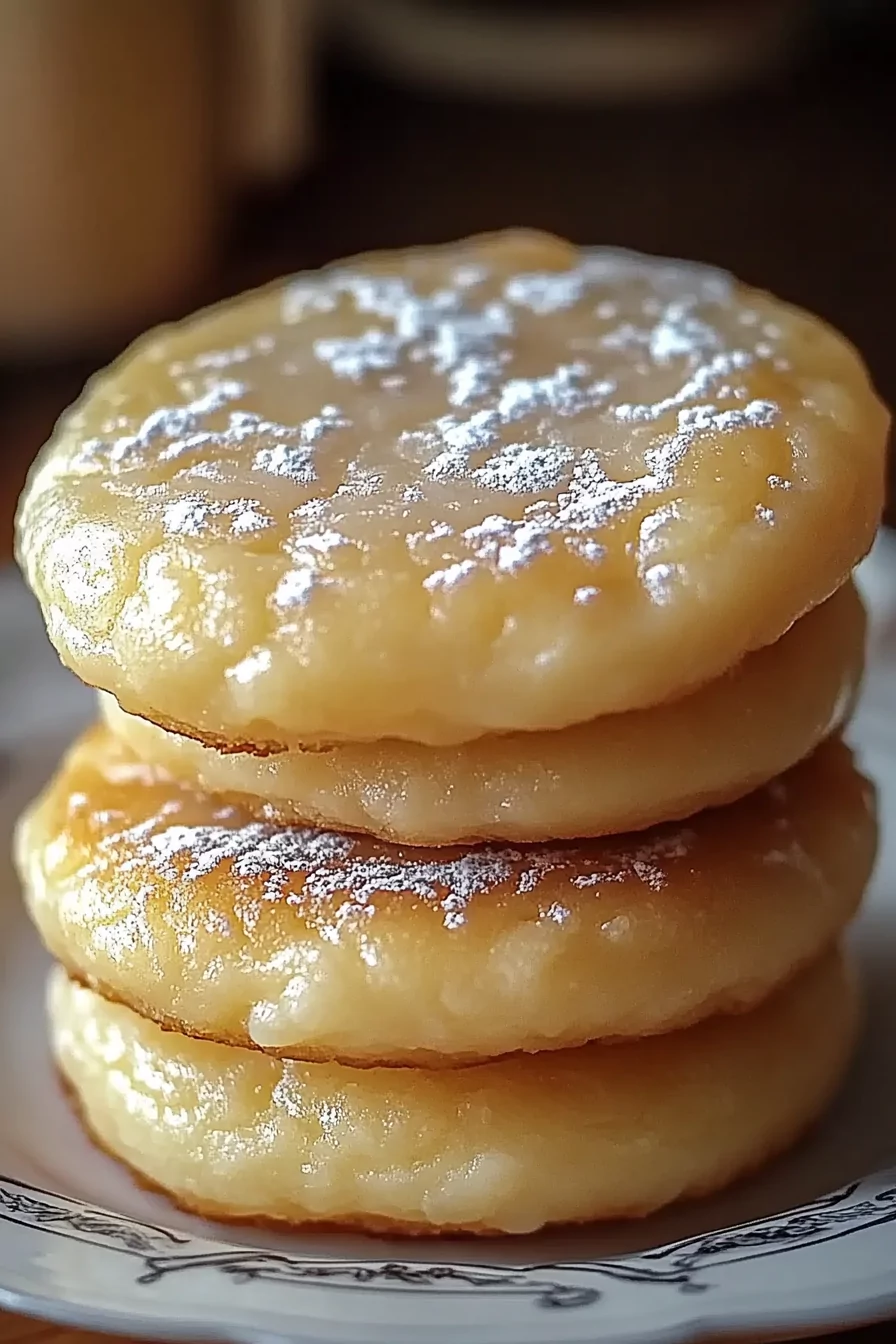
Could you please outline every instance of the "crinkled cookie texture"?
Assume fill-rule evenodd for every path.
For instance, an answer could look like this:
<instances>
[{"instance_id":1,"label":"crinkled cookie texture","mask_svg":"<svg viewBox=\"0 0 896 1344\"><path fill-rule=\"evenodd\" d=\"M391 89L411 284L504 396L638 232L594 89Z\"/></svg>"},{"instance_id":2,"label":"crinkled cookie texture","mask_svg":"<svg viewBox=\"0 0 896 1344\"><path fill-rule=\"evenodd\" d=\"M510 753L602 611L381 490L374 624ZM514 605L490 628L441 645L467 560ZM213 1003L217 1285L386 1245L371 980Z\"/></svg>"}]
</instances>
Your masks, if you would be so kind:
<instances>
[{"instance_id":1,"label":"crinkled cookie texture","mask_svg":"<svg viewBox=\"0 0 896 1344\"><path fill-rule=\"evenodd\" d=\"M493 839L524 843L638 830L736 800L795 764L847 721L856 700L864 663L865 614L852 583L797 622L778 642L747 656L737 667L683 699L649 709L608 716L552 732L491 735L453 746L435 747L394 739L266 755L226 753L124 713L107 694L100 701L107 725L145 761L165 767L174 777L207 790L268 802L279 821L370 833L399 844L438 845Z\"/></svg>"},{"instance_id":2,"label":"crinkled cookie texture","mask_svg":"<svg viewBox=\"0 0 896 1344\"><path fill-rule=\"evenodd\" d=\"M856 993L839 957L832 953L753 1013L708 1021L684 1033L616 1046L595 1045L456 1070L385 1069L355 1070L336 1064L299 1064L173 1034L71 982L57 968L50 986L51 1035L56 1059L92 1134L104 1148L188 1209L210 1217L347 1224L382 1232L533 1232L545 1224L644 1215L671 1201L715 1190L789 1146L822 1110L841 1078L856 1034Z\"/></svg>"},{"instance_id":3,"label":"crinkled cookie texture","mask_svg":"<svg viewBox=\"0 0 896 1344\"><path fill-rule=\"evenodd\" d=\"M61 421L29 481L18 518L18 554L62 658L86 681L114 694L124 709L208 743L263 752L319 741L395 737L442 745L503 731L549 730L681 696L782 635L795 619L833 593L870 544L882 505L886 414L853 347L819 321L713 269L610 249L580 249L538 233L510 232L437 248L368 256L276 284L152 333L96 378Z\"/></svg>"},{"instance_id":4,"label":"crinkled cookie texture","mask_svg":"<svg viewBox=\"0 0 896 1344\"><path fill-rule=\"evenodd\" d=\"M448 1067L519 1051L545 1051L588 1041L666 1032L716 1013L749 1009L828 946L854 913L871 870L876 842L874 795L841 742L828 743L803 765L735 805L636 835L555 845L416 850L329 831L281 827L226 796L204 796L144 764L100 727L82 739L20 827L16 851L30 913L52 954L79 980L162 1024L192 1035L303 1059Z\"/></svg>"}]
</instances>

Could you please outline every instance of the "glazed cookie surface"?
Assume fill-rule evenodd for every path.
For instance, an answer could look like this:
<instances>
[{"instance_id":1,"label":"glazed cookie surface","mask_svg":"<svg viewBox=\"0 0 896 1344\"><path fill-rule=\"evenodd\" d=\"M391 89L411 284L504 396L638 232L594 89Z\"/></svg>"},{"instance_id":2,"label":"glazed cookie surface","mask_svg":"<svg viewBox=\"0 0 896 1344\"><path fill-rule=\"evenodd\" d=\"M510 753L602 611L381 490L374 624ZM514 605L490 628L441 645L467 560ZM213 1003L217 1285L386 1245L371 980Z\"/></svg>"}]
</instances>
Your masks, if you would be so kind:
<instances>
[{"instance_id":1,"label":"glazed cookie surface","mask_svg":"<svg viewBox=\"0 0 896 1344\"><path fill-rule=\"evenodd\" d=\"M870 544L881 510L887 417L853 348L821 322L713 269L608 249L579 250L546 235L514 231L443 247L365 257L283 282L149 334L95 380L61 422L29 481L18 518L18 554L62 658L83 680L113 693L124 709L209 744L263 752L316 742L397 737L433 744L460 742L492 732L550 730L679 697L781 636L795 619L833 593Z\"/></svg>"},{"instance_id":2,"label":"glazed cookie surface","mask_svg":"<svg viewBox=\"0 0 896 1344\"><path fill-rule=\"evenodd\" d=\"M777 643L747 656L738 667L681 700L651 709L608 716L556 732L492 735L441 749L395 739L371 743L343 743L263 757L244 753L225 753L122 712L110 696L101 697L107 725L142 758L203 789L270 803L278 821L369 833L400 844L435 845L495 839L524 843L638 830L737 799L794 765L849 718L860 684L864 659L865 615L855 587L851 583L800 620Z\"/></svg>"},{"instance_id":3,"label":"glazed cookie surface","mask_svg":"<svg viewBox=\"0 0 896 1344\"><path fill-rule=\"evenodd\" d=\"M456 1070L378 1069L359 1071L336 1064L298 1064L170 1033L54 973L50 991L51 1036L56 1060L92 1133L102 1146L185 1207L208 1217L347 1224L384 1232L533 1232L545 1224L644 1215L672 1201L717 1189L781 1151L819 1114L840 1080L856 1035L856 994L839 957L830 954L753 1013L708 1021L684 1033L616 1046L595 1045Z\"/></svg>"},{"instance_id":4,"label":"glazed cookie surface","mask_svg":"<svg viewBox=\"0 0 896 1344\"><path fill-rule=\"evenodd\" d=\"M550 1050L586 1041L667 1032L715 1013L748 1009L827 947L855 911L872 867L876 835L873 792L840 742L827 743L809 761L737 804L635 835L554 845L423 850L328 831L282 827L226 797L202 795L144 764L104 729L88 732L20 827L16 851L30 913L51 953L78 979L163 1025L193 1035L297 1058L448 1067L514 1052Z\"/></svg>"}]
</instances>

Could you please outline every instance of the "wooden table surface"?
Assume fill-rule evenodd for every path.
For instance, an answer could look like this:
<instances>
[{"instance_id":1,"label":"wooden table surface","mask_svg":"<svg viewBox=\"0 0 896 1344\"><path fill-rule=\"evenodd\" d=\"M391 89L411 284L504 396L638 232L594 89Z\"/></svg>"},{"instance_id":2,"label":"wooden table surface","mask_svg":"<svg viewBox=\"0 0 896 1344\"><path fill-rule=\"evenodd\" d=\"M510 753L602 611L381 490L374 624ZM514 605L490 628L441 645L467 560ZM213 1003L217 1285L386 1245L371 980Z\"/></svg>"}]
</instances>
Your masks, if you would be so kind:
<instances>
[{"instance_id":1,"label":"wooden table surface","mask_svg":"<svg viewBox=\"0 0 896 1344\"><path fill-rule=\"evenodd\" d=\"M100 1336L95 1333L71 1330L27 1319L23 1317L0 1312L0 1344L83 1344L116 1344L117 1340L124 1344L127 1337ZM888 1323L857 1330L830 1334L823 1337L832 1344L882 1344L893 1339L893 1326ZM714 1344L771 1344L770 1337L739 1337L725 1336ZM598 1336L593 1344L601 1344ZM129 1340L126 1344L137 1344ZM711 1340L703 1344L713 1344Z\"/></svg>"},{"instance_id":2,"label":"wooden table surface","mask_svg":"<svg viewBox=\"0 0 896 1344\"><path fill-rule=\"evenodd\" d=\"M607 240L668 254L696 256L728 266L748 279L813 308L843 328L866 353L879 386L892 405L896 400L896 367L892 347L892 316L896 293L896 191L889 124L894 50L850 48L819 62L796 81L713 107L628 110L477 106L389 87L354 69L333 69L325 87L321 157L311 174L274 200L246 204L228 225L224 262L201 294L184 298L184 306L363 248L444 239L513 222L544 226L582 241ZM91 368L115 352L110 348L49 364L0 364L0 558L10 557L12 512L25 470L60 410L74 397ZM80 1344L91 1336L0 1313L0 1343ZM876 1344L893 1338L894 1325L882 1325L837 1336L840 1340Z\"/></svg>"},{"instance_id":3,"label":"wooden table surface","mask_svg":"<svg viewBox=\"0 0 896 1344\"><path fill-rule=\"evenodd\" d=\"M0 1311L0 1344L56 1344L96 1344L96 1341L114 1341L115 1337L99 1336L95 1333L78 1331L57 1327L16 1315Z\"/></svg>"}]
</instances>

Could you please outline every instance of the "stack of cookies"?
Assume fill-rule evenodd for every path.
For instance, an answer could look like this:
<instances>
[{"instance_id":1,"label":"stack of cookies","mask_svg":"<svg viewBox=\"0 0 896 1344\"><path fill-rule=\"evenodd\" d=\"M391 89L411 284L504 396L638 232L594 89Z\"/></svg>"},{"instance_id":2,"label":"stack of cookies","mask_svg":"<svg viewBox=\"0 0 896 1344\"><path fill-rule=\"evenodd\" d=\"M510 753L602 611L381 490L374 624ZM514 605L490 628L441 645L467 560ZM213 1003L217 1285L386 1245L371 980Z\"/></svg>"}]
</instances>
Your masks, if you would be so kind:
<instances>
[{"instance_id":1,"label":"stack of cookies","mask_svg":"<svg viewBox=\"0 0 896 1344\"><path fill-rule=\"evenodd\" d=\"M819 1113L841 1079L856 1032L856 996L836 945L867 884L875 849L874 797L838 736L854 705L863 665L864 615L849 574L872 541L881 508L887 418L852 347L818 321L711 269L515 232L433 249L364 258L275 285L149 335L88 386L34 469L19 514L19 557L63 661L102 693L102 721L77 743L18 831L18 859L32 916L58 964L50 985L50 1027L57 1065L96 1141L184 1206L212 1216L412 1231L528 1232L552 1222L635 1215L721 1186L789 1145Z\"/></svg>"}]
</instances>

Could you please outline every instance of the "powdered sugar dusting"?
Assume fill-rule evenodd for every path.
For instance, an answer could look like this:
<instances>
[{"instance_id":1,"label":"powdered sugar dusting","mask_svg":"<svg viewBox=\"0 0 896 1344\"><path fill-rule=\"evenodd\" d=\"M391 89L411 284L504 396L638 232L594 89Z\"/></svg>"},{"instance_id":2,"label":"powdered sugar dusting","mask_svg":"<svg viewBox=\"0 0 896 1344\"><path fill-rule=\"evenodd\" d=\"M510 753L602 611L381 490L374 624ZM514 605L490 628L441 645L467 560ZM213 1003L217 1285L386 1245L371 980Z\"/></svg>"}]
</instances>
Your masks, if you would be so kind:
<instances>
[{"instance_id":1,"label":"powdered sugar dusting","mask_svg":"<svg viewBox=\"0 0 896 1344\"><path fill-rule=\"evenodd\" d=\"M652 891L660 891L669 884L667 867L670 862L687 858L697 843L696 833L692 829L686 828L681 830L645 838L642 844L635 844L629 849L611 850L604 861L588 872L573 878L573 885L579 888L598 887L606 882L621 882L629 880L633 876Z\"/></svg>"},{"instance_id":2,"label":"powdered sugar dusting","mask_svg":"<svg viewBox=\"0 0 896 1344\"><path fill-rule=\"evenodd\" d=\"M314 342L314 352L318 359L328 364L337 376L357 381L373 370L390 370L397 366L402 347L401 338L377 328L370 328L359 337L351 338L321 338Z\"/></svg>"},{"instance_id":3,"label":"powdered sugar dusting","mask_svg":"<svg viewBox=\"0 0 896 1344\"><path fill-rule=\"evenodd\" d=\"M475 309L465 305L465 292L471 288L469 282L421 296L404 277L372 278L347 272L335 274L326 281L335 295L351 294L357 313L372 313L391 322L391 327L370 326L358 336L320 338L313 343L314 355L338 377L360 382L376 372L388 376L380 381L391 385L401 364L424 365L448 379L448 401L460 407L486 395L496 386L505 357L499 342L514 335L510 313L505 303L490 301Z\"/></svg>"},{"instance_id":4,"label":"powdered sugar dusting","mask_svg":"<svg viewBox=\"0 0 896 1344\"><path fill-rule=\"evenodd\" d=\"M587 362L579 361L573 364L560 365L553 373L531 378L514 378L507 381L502 388L498 397L497 412L503 422L508 423L518 421L539 411L549 411L560 416L571 416L596 407L613 391L614 384L607 380L600 380L588 386L584 384L590 372Z\"/></svg>"},{"instance_id":5,"label":"powdered sugar dusting","mask_svg":"<svg viewBox=\"0 0 896 1344\"><path fill-rule=\"evenodd\" d=\"M309 485L318 479L315 461L315 449L331 431L350 428L351 423L336 406L324 405L318 414L307 419L292 429L279 425L253 423L251 416L245 418L246 431L267 439L275 439L274 444L259 448L253 459L253 468L277 476L286 477L301 485Z\"/></svg>"},{"instance_id":6,"label":"powdered sugar dusting","mask_svg":"<svg viewBox=\"0 0 896 1344\"><path fill-rule=\"evenodd\" d=\"M274 593L274 602L277 607L284 610L304 608L308 603L315 589L321 582L320 576L316 569L310 566L303 569L293 569L288 571L280 578Z\"/></svg>"},{"instance_id":7,"label":"powdered sugar dusting","mask_svg":"<svg viewBox=\"0 0 896 1344\"><path fill-rule=\"evenodd\" d=\"M474 241L452 249L325 269L247 301L245 333L230 317L223 331L210 320L205 349L174 334L168 364L172 404L130 418L123 396L109 398L97 435L85 436L78 449L83 470L121 479L165 538L231 540L273 558L264 604L285 623L324 615L311 598L325 590L329 604L382 563L390 571L407 559L433 614L478 572L501 578L560 557L567 601L586 608L601 589L600 572L627 516L635 516L629 552L643 591L658 605L672 601L683 578L662 529L676 523L666 506L688 486L692 464L715 452L761 454L760 435L787 449L788 419L775 399L788 335L760 297L746 305L724 272L608 248L575 250L553 241L518 239ZM750 501L755 526L781 525L785 500L772 518L768 500ZM152 379L162 378L169 338L163 333L151 348ZM326 533L334 544L324 551L309 539ZM785 476L768 477L769 488L788 490ZM426 524L435 518L445 528L436 538Z\"/></svg>"},{"instance_id":8,"label":"powdered sugar dusting","mask_svg":"<svg viewBox=\"0 0 896 1344\"><path fill-rule=\"evenodd\" d=\"M251 461L254 469L307 484L317 479L313 451L332 431L349 428L352 423L333 405L323 405L318 413L294 425L281 424L248 410L230 410L222 421L221 414L230 402L247 394L247 385L232 380L214 383L208 391L181 407L161 408L144 419L136 433L112 439L90 438L80 446L79 460L85 464L127 465L131 460L138 461L157 444L160 463L202 454L189 468L193 475L217 476L215 458L243 452L254 444L259 445Z\"/></svg>"},{"instance_id":9,"label":"powdered sugar dusting","mask_svg":"<svg viewBox=\"0 0 896 1344\"><path fill-rule=\"evenodd\" d=\"M281 576L274 594L275 605L283 610L305 608L316 590L332 585L335 581L328 570L330 554L353 544L339 532L331 528L324 528L316 532L300 533L286 543L285 548L293 567ZM298 515L304 515L310 519L314 512L310 504L296 511Z\"/></svg>"},{"instance_id":10,"label":"powdered sugar dusting","mask_svg":"<svg viewBox=\"0 0 896 1344\"><path fill-rule=\"evenodd\" d=\"M160 455L164 458L175 457L185 450L210 416L245 395L247 388L243 382L233 379L214 380L209 388L183 405L159 408L145 417L134 432L110 439L92 438L81 442L79 457L83 462L118 464L142 453L159 443Z\"/></svg>"},{"instance_id":11,"label":"powdered sugar dusting","mask_svg":"<svg viewBox=\"0 0 896 1344\"><path fill-rule=\"evenodd\" d=\"M583 268L570 271L533 273L512 277L505 286L504 293L509 302L529 308L532 312L543 315L570 308L582 299L588 281Z\"/></svg>"},{"instance_id":12,"label":"powdered sugar dusting","mask_svg":"<svg viewBox=\"0 0 896 1344\"><path fill-rule=\"evenodd\" d=\"M204 495L193 492L165 505L162 511L163 527L169 535L185 537L197 537L203 534L210 518L219 518L226 521L232 534L238 536L260 531L273 525L273 519L266 514L259 500L239 499L224 503L216 502Z\"/></svg>"},{"instance_id":13,"label":"powdered sugar dusting","mask_svg":"<svg viewBox=\"0 0 896 1344\"><path fill-rule=\"evenodd\" d=\"M459 585L463 580L472 576L478 569L474 561L468 560L450 565L443 569L434 571L424 581L422 586L429 591L435 591L441 589L451 589Z\"/></svg>"},{"instance_id":14,"label":"powdered sugar dusting","mask_svg":"<svg viewBox=\"0 0 896 1344\"><path fill-rule=\"evenodd\" d=\"M561 483L565 469L573 460L575 452L564 444L513 442L504 445L497 454L477 467L471 461L475 454L499 446L504 428L539 414L561 417L572 416L589 409L595 410L612 391L612 383L603 380L585 386L588 366L581 362L560 366L553 373L532 378L513 378L503 383L494 409L479 409L463 420L451 415L441 417L429 428L406 436L404 442L415 445L421 457L431 457L422 470L433 480L468 477L488 489L513 494L537 493L553 489Z\"/></svg>"},{"instance_id":15,"label":"powdered sugar dusting","mask_svg":"<svg viewBox=\"0 0 896 1344\"><path fill-rule=\"evenodd\" d=\"M472 478L489 489L517 494L536 494L557 487L573 455L569 449L546 449L519 443L508 445L502 452L487 460L483 465L472 472Z\"/></svg>"},{"instance_id":16,"label":"powdered sugar dusting","mask_svg":"<svg viewBox=\"0 0 896 1344\"><path fill-rule=\"evenodd\" d=\"M162 815L107 837L100 847L124 854L123 871L148 869L169 881L190 884L220 872L250 884L263 901L297 898L336 906L343 916L348 909L368 911L385 895L397 895L438 905L446 928L462 926L472 901L500 889L522 896L534 892L548 879L583 889L635 879L658 892L669 881L665 865L688 855L695 844L695 833L688 829L649 838L626 849L549 846L517 847L480 846L463 853L400 848L314 828L279 827L265 822L228 825L226 812L212 824L184 825L178 819L178 805L174 801Z\"/></svg>"}]
</instances>

